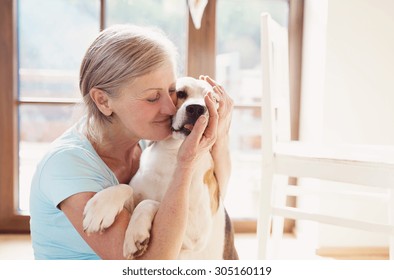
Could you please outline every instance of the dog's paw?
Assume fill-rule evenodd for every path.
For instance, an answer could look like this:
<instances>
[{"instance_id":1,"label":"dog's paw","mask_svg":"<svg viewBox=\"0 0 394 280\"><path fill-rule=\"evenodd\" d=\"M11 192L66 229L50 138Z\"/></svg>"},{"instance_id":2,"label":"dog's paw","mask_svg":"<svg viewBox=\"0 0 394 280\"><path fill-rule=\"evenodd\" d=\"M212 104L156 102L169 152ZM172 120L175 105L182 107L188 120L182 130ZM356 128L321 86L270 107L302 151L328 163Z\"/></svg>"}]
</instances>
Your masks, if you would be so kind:
<instances>
[{"instance_id":1,"label":"dog's paw","mask_svg":"<svg viewBox=\"0 0 394 280\"><path fill-rule=\"evenodd\" d=\"M123 251L124 257L128 259L134 259L143 255L145 252L147 250L150 238L150 234L149 230L142 232L134 231L132 234L131 232L129 237L127 233L126 233Z\"/></svg>"},{"instance_id":2,"label":"dog's paw","mask_svg":"<svg viewBox=\"0 0 394 280\"><path fill-rule=\"evenodd\" d=\"M144 200L138 204L133 213L126 231L125 236L123 251L124 257L129 259L133 259L138 257L144 254L148 247L149 242L150 238L150 232L152 225L153 220L159 206L159 202L151 200Z\"/></svg>"},{"instance_id":3,"label":"dog's paw","mask_svg":"<svg viewBox=\"0 0 394 280\"><path fill-rule=\"evenodd\" d=\"M125 185L118 185L103 190L94 195L88 202L85 207L84 211L83 228L85 233L89 235L89 234L97 232L103 232L107 228L111 226L119 212L123 209L125 202L128 198L132 197L132 190L129 186Z\"/></svg>"}]
</instances>

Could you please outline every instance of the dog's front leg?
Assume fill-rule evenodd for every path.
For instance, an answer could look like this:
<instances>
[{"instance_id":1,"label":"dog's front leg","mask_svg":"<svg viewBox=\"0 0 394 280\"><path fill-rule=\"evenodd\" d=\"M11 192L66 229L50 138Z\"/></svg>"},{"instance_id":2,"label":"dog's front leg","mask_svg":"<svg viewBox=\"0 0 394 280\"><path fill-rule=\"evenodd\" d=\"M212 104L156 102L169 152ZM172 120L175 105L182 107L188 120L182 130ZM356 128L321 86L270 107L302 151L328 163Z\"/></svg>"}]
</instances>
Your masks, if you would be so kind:
<instances>
[{"instance_id":1,"label":"dog's front leg","mask_svg":"<svg viewBox=\"0 0 394 280\"><path fill-rule=\"evenodd\" d=\"M150 237L150 232L153 220L159 207L160 203L156 201L147 199L142 201L138 204L134 210L129 223L125 236L123 253L126 258L131 259L141 256L147 249Z\"/></svg>"},{"instance_id":2,"label":"dog's front leg","mask_svg":"<svg viewBox=\"0 0 394 280\"><path fill-rule=\"evenodd\" d=\"M129 185L121 184L120 185L112 186L105 189L95 194L88 202L85 207L84 212L83 226L85 233L90 234L96 232L101 232L113 224L114 221L119 212L124 208L125 204L132 204L133 193L133 189Z\"/></svg>"}]
</instances>

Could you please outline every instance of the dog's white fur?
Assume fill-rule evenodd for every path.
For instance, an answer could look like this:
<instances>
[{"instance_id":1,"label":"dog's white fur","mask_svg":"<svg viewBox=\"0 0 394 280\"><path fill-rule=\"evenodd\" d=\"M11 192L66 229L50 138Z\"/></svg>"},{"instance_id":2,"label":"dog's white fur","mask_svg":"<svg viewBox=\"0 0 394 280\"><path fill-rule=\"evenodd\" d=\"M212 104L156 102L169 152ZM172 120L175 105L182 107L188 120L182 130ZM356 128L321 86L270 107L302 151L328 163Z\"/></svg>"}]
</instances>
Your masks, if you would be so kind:
<instances>
[{"instance_id":1,"label":"dog's white fur","mask_svg":"<svg viewBox=\"0 0 394 280\"><path fill-rule=\"evenodd\" d=\"M177 80L177 92L188 98L178 98L177 112L173 119L172 126L174 131L171 137L163 141L155 142L144 151L141 157L139 170L128 185L121 185L110 187L96 194L87 204L85 208L83 225L86 233L102 231L112 224L117 214L126 206L132 214L129 225L126 232L124 246L124 257L132 258L142 255L148 246L152 222L161 201L172 179L175 168L178 150L185 136L186 109L189 104L200 104L204 109L204 114L208 115L203 96L210 91L213 93L212 87L206 81L185 77ZM219 187L213 174L213 160L210 153L206 153L199 161L193 175L190 196L188 222L179 259L223 259L225 246L226 214L219 192Z\"/></svg>"}]
</instances>

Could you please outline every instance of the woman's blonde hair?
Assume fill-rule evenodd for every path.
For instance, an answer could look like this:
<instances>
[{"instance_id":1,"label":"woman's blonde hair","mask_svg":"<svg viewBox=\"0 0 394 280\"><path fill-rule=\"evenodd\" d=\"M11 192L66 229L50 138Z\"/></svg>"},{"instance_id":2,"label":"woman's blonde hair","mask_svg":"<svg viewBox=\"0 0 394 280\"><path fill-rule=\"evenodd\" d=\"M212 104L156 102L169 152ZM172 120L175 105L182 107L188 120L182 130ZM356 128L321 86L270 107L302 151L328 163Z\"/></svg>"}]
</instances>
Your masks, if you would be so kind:
<instances>
[{"instance_id":1,"label":"woman's blonde hair","mask_svg":"<svg viewBox=\"0 0 394 280\"><path fill-rule=\"evenodd\" d=\"M161 30L154 28L129 25L115 25L102 31L88 49L82 61L80 72L80 90L86 106L87 116L86 132L88 136L97 141L101 139L100 132L103 126L111 122L111 118L102 114L90 96L89 91L94 88L102 90L112 97L116 97L121 87L139 77L158 69L166 63L171 63L176 68L177 52L175 46L164 34Z\"/></svg>"}]
</instances>

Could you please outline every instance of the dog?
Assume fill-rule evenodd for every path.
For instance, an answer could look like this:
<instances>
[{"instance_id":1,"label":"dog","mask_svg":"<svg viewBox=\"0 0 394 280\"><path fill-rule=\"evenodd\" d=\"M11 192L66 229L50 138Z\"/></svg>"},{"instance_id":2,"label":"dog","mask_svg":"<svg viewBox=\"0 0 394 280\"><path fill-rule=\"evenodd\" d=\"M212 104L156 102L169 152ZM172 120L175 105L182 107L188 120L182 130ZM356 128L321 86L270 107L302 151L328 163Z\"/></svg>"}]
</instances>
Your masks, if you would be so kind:
<instances>
[{"instance_id":1,"label":"dog","mask_svg":"<svg viewBox=\"0 0 394 280\"><path fill-rule=\"evenodd\" d=\"M130 259L136 258L142 255L149 245L150 231L153 220L174 173L178 150L183 141L198 118L203 114L209 117L208 111L203 98L209 91L216 95L208 82L188 77L178 78L176 83L177 105L177 111L172 120L172 135L167 139L155 142L143 151L140 161L139 169L128 185L120 185L109 187L95 194L88 202L84 210L83 228L87 234L102 231L113 223L117 214L125 207L132 213L128 227L126 231L123 252L124 256ZM214 174L214 164L211 154L208 152L200 158L194 173L190 189L190 195L188 221L186 231L178 259L238 259L238 255L234 245L234 235L230 219L224 207L219 187Z\"/></svg>"}]
</instances>

